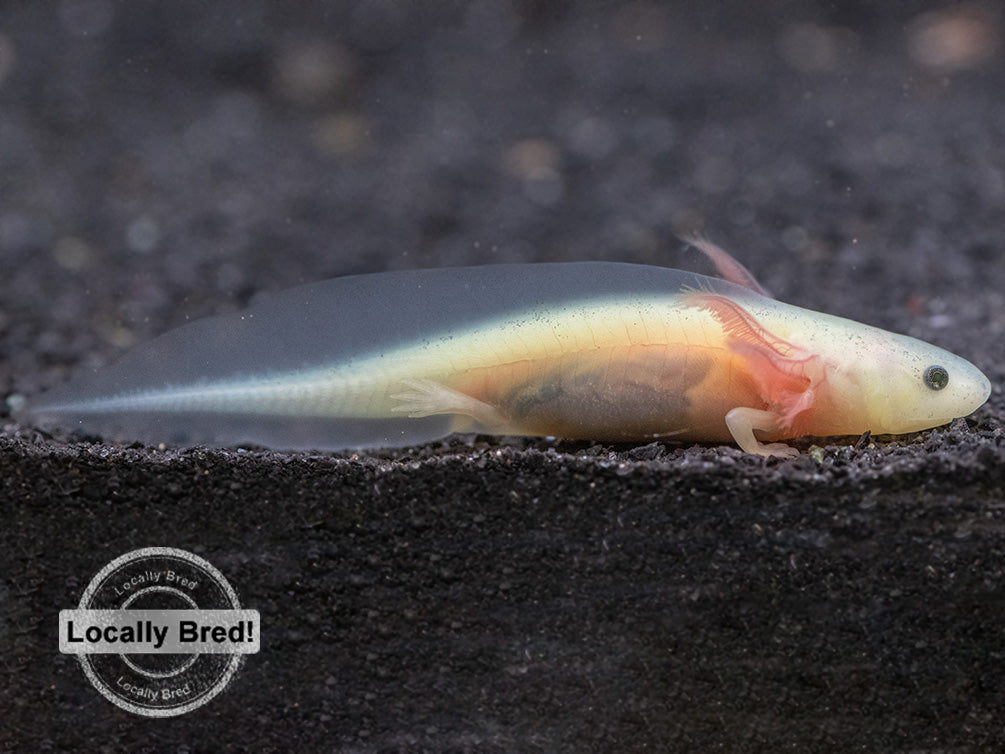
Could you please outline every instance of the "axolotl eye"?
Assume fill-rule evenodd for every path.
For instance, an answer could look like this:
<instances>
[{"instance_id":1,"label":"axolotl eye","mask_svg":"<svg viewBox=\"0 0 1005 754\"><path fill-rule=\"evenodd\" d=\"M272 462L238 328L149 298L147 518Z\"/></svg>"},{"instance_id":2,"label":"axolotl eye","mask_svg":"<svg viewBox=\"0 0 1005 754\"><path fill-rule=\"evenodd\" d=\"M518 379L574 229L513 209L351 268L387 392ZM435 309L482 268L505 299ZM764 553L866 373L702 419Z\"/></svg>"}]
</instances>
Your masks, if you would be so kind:
<instances>
[{"instance_id":1,"label":"axolotl eye","mask_svg":"<svg viewBox=\"0 0 1005 754\"><path fill-rule=\"evenodd\" d=\"M944 367L937 365L933 365L926 368L923 375L924 384L929 388L936 391L944 389L949 384L949 376L948 372Z\"/></svg>"}]
</instances>

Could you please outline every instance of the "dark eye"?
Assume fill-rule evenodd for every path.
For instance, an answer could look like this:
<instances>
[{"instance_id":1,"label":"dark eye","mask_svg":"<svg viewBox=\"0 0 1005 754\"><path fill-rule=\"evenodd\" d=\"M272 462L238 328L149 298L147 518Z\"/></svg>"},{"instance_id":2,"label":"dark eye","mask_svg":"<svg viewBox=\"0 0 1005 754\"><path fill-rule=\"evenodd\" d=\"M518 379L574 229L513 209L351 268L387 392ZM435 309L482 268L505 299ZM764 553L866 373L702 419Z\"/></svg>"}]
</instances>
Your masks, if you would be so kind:
<instances>
[{"instance_id":1,"label":"dark eye","mask_svg":"<svg viewBox=\"0 0 1005 754\"><path fill-rule=\"evenodd\" d=\"M923 376L923 380L926 386L933 390L942 390L948 385L949 379L948 371L943 367L937 365L933 365L926 368Z\"/></svg>"}]
</instances>

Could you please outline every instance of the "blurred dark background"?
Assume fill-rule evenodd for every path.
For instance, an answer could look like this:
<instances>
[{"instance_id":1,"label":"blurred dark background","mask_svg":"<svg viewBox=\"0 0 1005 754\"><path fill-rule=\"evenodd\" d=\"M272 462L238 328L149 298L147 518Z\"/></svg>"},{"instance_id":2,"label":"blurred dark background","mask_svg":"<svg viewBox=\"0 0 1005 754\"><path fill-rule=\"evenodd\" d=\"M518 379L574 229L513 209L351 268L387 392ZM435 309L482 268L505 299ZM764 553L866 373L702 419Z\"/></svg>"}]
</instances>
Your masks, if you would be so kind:
<instances>
[{"instance_id":1,"label":"blurred dark background","mask_svg":"<svg viewBox=\"0 0 1005 754\"><path fill-rule=\"evenodd\" d=\"M780 299L921 337L970 358L995 384L990 404L953 429L770 465L725 448L607 448L474 438L366 458L119 447L42 435L0 414L0 742L36 748L156 746L179 751L224 748L385 750L882 749L996 747L1005 710L1001 671L1002 415L1005 189L1005 56L1002 9L993 2L470 2L178 2L68 0L0 3L0 397L31 394L194 317L240 308L255 294L351 272L511 261L604 259L700 267L675 236L700 229L741 258ZM135 547L155 544L194 549L224 571L248 606L263 609L263 647L228 692L193 714L163 723L132 717L97 696L74 661L57 653L56 618L107 561Z\"/></svg>"}]
</instances>

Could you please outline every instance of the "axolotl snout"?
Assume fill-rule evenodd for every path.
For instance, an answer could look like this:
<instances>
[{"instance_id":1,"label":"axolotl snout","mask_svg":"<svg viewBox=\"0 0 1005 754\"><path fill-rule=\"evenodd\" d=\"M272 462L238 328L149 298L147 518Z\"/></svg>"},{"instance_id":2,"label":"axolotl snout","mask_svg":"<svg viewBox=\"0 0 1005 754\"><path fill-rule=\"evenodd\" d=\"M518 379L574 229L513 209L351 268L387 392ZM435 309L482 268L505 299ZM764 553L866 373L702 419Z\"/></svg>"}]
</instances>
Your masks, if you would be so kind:
<instances>
[{"instance_id":1,"label":"axolotl snout","mask_svg":"<svg viewBox=\"0 0 1005 754\"><path fill-rule=\"evenodd\" d=\"M796 456L799 451L778 441L805 435L899 434L934 427L974 412L990 395L990 381L970 362L932 345L856 322L784 304L767 296L750 274L718 247L699 239L693 242L714 260L725 280L662 267L602 262L503 265L409 271L346 277L296 288L265 299L241 313L195 321L133 350L112 366L81 377L30 401L17 415L19 421L131 440L218 445L250 443L279 448L344 449L415 444L460 431L612 441L672 440L737 443L746 452L767 456Z\"/></svg>"}]
</instances>

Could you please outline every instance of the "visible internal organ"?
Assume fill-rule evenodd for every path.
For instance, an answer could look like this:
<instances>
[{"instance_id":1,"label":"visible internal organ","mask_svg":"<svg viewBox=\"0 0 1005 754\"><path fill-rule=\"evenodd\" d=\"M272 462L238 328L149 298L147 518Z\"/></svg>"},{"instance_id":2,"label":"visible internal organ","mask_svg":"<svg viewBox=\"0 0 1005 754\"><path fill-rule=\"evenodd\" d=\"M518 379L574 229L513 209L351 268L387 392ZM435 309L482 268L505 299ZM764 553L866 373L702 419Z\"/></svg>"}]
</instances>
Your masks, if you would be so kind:
<instances>
[{"instance_id":1,"label":"visible internal organ","mask_svg":"<svg viewBox=\"0 0 1005 754\"><path fill-rule=\"evenodd\" d=\"M472 369L454 389L494 409L494 418L504 422L504 426L486 427L494 431L571 439L636 440L664 436L709 436L731 438L723 417L734 404L726 396L746 395L759 406L755 386L737 359L714 348L671 345L654 345L604 348L565 355L544 368L527 362L506 364L484 369ZM480 423L487 424L493 417L474 416Z\"/></svg>"}]
</instances>

